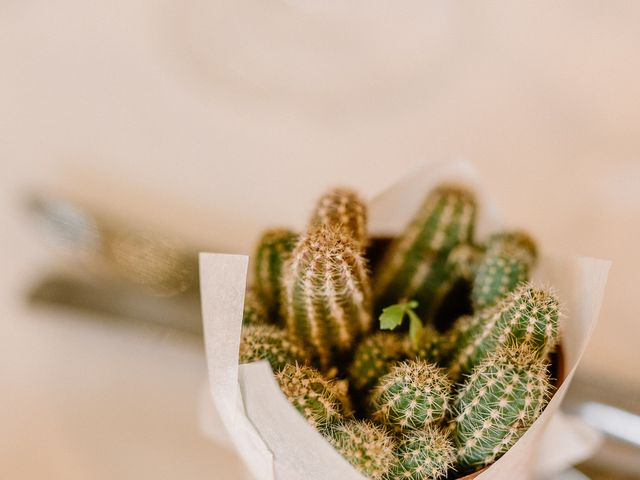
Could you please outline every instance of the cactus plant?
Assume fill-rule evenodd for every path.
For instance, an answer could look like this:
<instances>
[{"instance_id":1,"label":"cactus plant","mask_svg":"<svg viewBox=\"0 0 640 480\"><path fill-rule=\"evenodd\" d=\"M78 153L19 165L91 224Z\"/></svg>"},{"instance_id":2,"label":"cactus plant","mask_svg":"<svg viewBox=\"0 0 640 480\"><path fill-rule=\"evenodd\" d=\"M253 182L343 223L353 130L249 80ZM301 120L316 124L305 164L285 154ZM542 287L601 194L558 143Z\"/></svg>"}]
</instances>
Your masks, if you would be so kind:
<instances>
[{"instance_id":1,"label":"cactus plant","mask_svg":"<svg viewBox=\"0 0 640 480\"><path fill-rule=\"evenodd\" d=\"M527 281L529 276L529 264L523 261L521 257L511 255L502 250L495 253L491 251L484 256L478 267L473 283L471 295L474 310L481 310L491 306L516 288L520 284Z\"/></svg>"},{"instance_id":2,"label":"cactus plant","mask_svg":"<svg viewBox=\"0 0 640 480\"><path fill-rule=\"evenodd\" d=\"M558 340L559 301L553 292L535 287L530 284L523 284L496 305L477 314L464 331L457 338L457 353L450 366L449 373L454 380L462 374L470 372L475 365L500 346L510 344L527 344L535 354L542 358L552 351Z\"/></svg>"},{"instance_id":3,"label":"cactus plant","mask_svg":"<svg viewBox=\"0 0 640 480\"><path fill-rule=\"evenodd\" d=\"M268 323L268 314L261 301L258 297L253 288L249 288L245 293L243 316L243 326Z\"/></svg>"},{"instance_id":4,"label":"cactus plant","mask_svg":"<svg viewBox=\"0 0 640 480\"><path fill-rule=\"evenodd\" d=\"M451 441L445 432L436 427L429 426L422 430L416 430L405 433L402 437L396 449L397 462L392 466L388 479L427 480L437 480L447 475L455 460L455 450Z\"/></svg>"},{"instance_id":5,"label":"cactus plant","mask_svg":"<svg viewBox=\"0 0 640 480\"><path fill-rule=\"evenodd\" d=\"M394 241L381 263L374 287L378 308L395 303L404 298L413 298L420 302L420 315L428 314L434 303L449 290L451 273L447 264L447 257L451 249L461 243L469 243L472 237L476 212L476 203L471 193L460 187L447 185L443 185L431 191L406 231Z\"/></svg>"},{"instance_id":6,"label":"cactus plant","mask_svg":"<svg viewBox=\"0 0 640 480\"><path fill-rule=\"evenodd\" d=\"M310 223L310 230L313 230L320 225L334 226L342 229L347 235L351 237L363 247L367 242L367 229L366 231L367 211L366 206L355 191L347 188L334 188L323 195L319 200L312 215Z\"/></svg>"},{"instance_id":7,"label":"cactus plant","mask_svg":"<svg viewBox=\"0 0 640 480\"><path fill-rule=\"evenodd\" d=\"M343 419L348 412L348 405L345 405L345 393L337 382L333 380L328 380L314 368L295 364L288 364L276 374L280 387L287 398L293 405L307 420L313 426L321 430Z\"/></svg>"},{"instance_id":8,"label":"cactus plant","mask_svg":"<svg viewBox=\"0 0 640 480\"><path fill-rule=\"evenodd\" d=\"M293 341L289 339L285 330L276 326L270 325L265 325L255 324L253 325L247 325L243 327L239 351L239 357L240 363L248 363L264 359L269 361L273 370L277 371L288 363L305 362L305 355L303 350Z\"/></svg>"},{"instance_id":9,"label":"cactus plant","mask_svg":"<svg viewBox=\"0 0 640 480\"><path fill-rule=\"evenodd\" d=\"M504 231L495 233L490 236L486 243L486 249L489 254L495 254L501 252L507 252L509 256L518 258L527 264L530 268L534 266L538 256L536 243L528 233L520 230L514 230L512 231Z\"/></svg>"},{"instance_id":10,"label":"cactus plant","mask_svg":"<svg viewBox=\"0 0 640 480\"><path fill-rule=\"evenodd\" d=\"M432 423L441 421L447 413L449 406L452 385L444 372L435 365L421 360L410 360L396 365L384 376L380 380L373 393L372 404L375 412L373 417L399 431L414 429L421 429Z\"/></svg>"},{"instance_id":11,"label":"cactus plant","mask_svg":"<svg viewBox=\"0 0 640 480\"><path fill-rule=\"evenodd\" d=\"M452 273L454 277L470 281L472 281L475 276L484 252L481 247L468 243L463 243L453 248L449 253L447 259L448 268Z\"/></svg>"},{"instance_id":12,"label":"cactus plant","mask_svg":"<svg viewBox=\"0 0 640 480\"><path fill-rule=\"evenodd\" d=\"M339 228L321 225L317 229L304 236L295 247L290 260L285 267L283 283L284 289L283 302L288 332L305 345L322 370L326 370L337 357L350 352L353 346L372 326L370 307L370 288L366 262L356 243Z\"/></svg>"},{"instance_id":13,"label":"cactus plant","mask_svg":"<svg viewBox=\"0 0 640 480\"><path fill-rule=\"evenodd\" d=\"M393 365L404 357L406 348L404 341L405 337L399 334L382 332L376 332L363 340L358 346L355 352L354 357L349 369L349 375L350 383L357 391L366 391L373 387L384 374L386 374Z\"/></svg>"},{"instance_id":14,"label":"cactus plant","mask_svg":"<svg viewBox=\"0 0 640 480\"><path fill-rule=\"evenodd\" d=\"M492 463L510 448L539 416L551 392L546 363L538 358L537 353L524 344L516 347L499 348L479 364L467 379L454 403L453 409L456 416L454 422L454 442L457 449L457 463L462 471L471 471Z\"/></svg>"},{"instance_id":15,"label":"cactus plant","mask_svg":"<svg viewBox=\"0 0 640 480\"><path fill-rule=\"evenodd\" d=\"M451 335L447 333L440 333L433 327L428 325L423 328L421 336L416 345L411 345L409 349L409 357L426 361L430 363L434 363L440 366L445 364L448 357L453 346L451 339Z\"/></svg>"},{"instance_id":16,"label":"cactus plant","mask_svg":"<svg viewBox=\"0 0 640 480\"><path fill-rule=\"evenodd\" d=\"M298 235L290 230L282 229L272 229L264 232L259 240L256 250L254 268L254 287L257 295L265 307L272 323L278 323L281 307L281 283L283 266L288 259L298 239Z\"/></svg>"},{"instance_id":17,"label":"cactus plant","mask_svg":"<svg viewBox=\"0 0 640 480\"><path fill-rule=\"evenodd\" d=\"M329 441L338 452L361 473L372 480L380 480L386 477L396 460L393 450L394 446L394 439L384 428L369 421L363 420L349 420L335 425L327 431L326 436Z\"/></svg>"}]
</instances>

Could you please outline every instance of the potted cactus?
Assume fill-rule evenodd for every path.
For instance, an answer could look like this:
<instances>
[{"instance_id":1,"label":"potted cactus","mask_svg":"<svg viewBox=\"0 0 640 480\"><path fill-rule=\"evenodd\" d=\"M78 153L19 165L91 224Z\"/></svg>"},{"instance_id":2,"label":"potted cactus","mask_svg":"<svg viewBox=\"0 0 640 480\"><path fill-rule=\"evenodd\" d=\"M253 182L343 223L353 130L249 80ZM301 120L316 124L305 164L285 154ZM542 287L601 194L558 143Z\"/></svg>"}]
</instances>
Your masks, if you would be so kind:
<instances>
[{"instance_id":1,"label":"potted cactus","mask_svg":"<svg viewBox=\"0 0 640 480\"><path fill-rule=\"evenodd\" d=\"M383 250L373 274L370 268L370 247L377 243L367 229L367 205L354 191L344 188L331 189L319 199L305 227L298 232L276 228L260 237L254 259L254 279L243 310L244 324L211 314L215 297L207 283L206 265L202 270L205 329L208 347L215 350L221 331L235 340L225 347L226 370L221 368L221 361L210 358L211 381L222 375L228 381L222 394L211 384L215 407L222 417L235 417L225 425L230 435L240 441L237 419L248 415L243 428L252 432L251 451L242 453L254 476L262 478L294 478L303 471L307 478L328 478L340 471L340 478L407 479L473 478L515 463L524 466L532 455L529 445L558 405L547 406L552 398L564 395L562 386L556 391L550 369L551 355L559 346L562 316L558 292L530 280L539 259L539 250L531 236L520 230L494 228L483 242L475 234L484 211L473 187L449 180L424 189L418 207ZM258 382L265 397L278 404L278 390L292 407L277 411L288 430L276 434L278 426L255 395ZM603 272L598 279L577 278L590 285L592 295L601 295ZM245 411L238 416L225 397L242 397ZM236 340L240 354L241 367L230 365ZM312 446L328 465L319 466L311 453L303 449ZM239 369L242 389L234 391L233 379ZM272 464L272 473L265 473L258 465ZM289 433L306 441L284 440ZM567 302L573 305L584 300L574 296ZM248 364L263 358L268 364ZM265 457L261 444L272 454Z\"/></svg>"}]
</instances>

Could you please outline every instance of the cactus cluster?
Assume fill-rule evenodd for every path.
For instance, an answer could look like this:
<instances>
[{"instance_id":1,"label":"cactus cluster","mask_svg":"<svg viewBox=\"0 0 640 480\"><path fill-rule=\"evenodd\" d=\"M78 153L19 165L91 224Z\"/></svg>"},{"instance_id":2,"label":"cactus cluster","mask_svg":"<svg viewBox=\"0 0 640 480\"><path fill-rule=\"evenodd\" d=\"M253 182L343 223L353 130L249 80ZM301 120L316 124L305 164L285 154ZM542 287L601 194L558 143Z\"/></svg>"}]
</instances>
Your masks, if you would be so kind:
<instances>
[{"instance_id":1,"label":"cactus cluster","mask_svg":"<svg viewBox=\"0 0 640 480\"><path fill-rule=\"evenodd\" d=\"M286 230L269 230L260 238L255 259L254 283L246 298L239 361L269 360L282 391L296 409L362 474L373 479L441 479L473 471L493 462L511 447L542 411L551 391L547 369L548 355L558 343L559 300L552 291L527 283L539 253L530 235L518 230L493 233L484 243L473 238L478 207L472 193L460 185L440 185L429 193L407 229L391 242L374 242L367 235L365 204L354 191L344 188L332 189L319 199L302 234ZM383 252L372 280L368 268L372 244ZM379 329L398 332L378 331L372 318L379 315Z\"/></svg>"}]
</instances>

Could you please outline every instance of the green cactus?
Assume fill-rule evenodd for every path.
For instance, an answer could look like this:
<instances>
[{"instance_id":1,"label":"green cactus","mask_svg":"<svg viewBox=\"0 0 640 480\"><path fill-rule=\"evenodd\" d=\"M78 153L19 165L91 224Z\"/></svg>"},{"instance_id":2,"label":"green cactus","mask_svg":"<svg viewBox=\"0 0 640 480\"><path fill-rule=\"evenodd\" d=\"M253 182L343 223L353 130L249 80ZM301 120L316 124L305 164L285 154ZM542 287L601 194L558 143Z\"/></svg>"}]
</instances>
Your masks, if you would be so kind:
<instances>
[{"instance_id":1,"label":"green cactus","mask_svg":"<svg viewBox=\"0 0 640 480\"><path fill-rule=\"evenodd\" d=\"M345 404L345 393L340 385L335 380L327 380L322 374L312 367L288 364L276 374L280 387L287 398L293 405L307 420L314 427L321 430L342 419L349 414L349 406Z\"/></svg>"},{"instance_id":2,"label":"green cactus","mask_svg":"<svg viewBox=\"0 0 640 480\"><path fill-rule=\"evenodd\" d=\"M449 253L447 259L448 268L456 278L472 281L476 274L476 272L485 251L480 247L469 243L464 243L453 248Z\"/></svg>"},{"instance_id":3,"label":"green cactus","mask_svg":"<svg viewBox=\"0 0 640 480\"><path fill-rule=\"evenodd\" d=\"M374 386L383 375L387 373L392 366L398 361L402 360L405 355L406 346L404 341L405 337L399 334L382 332L376 332L363 340L358 346L355 352L354 357L349 369L349 375L350 383L357 391L367 391Z\"/></svg>"},{"instance_id":4,"label":"green cactus","mask_svg":"<svg viewBox=\"0 0 640 480\"><path fill-rule=\"evenodd\" d=\"M243 316L243 326L249 325L264 324L268 324L268 314L261 301L258 297L253 288L249 288L245 293Z\"/></svg>"},{"instance_id":5,"label":"green cactus","mask_svg":"<svg viewBox=\"0 0 640 480\"><path fill-rule=\"evenodd\" d=\"M523 284L496 305L475 315L468 324L466 330L458 335L456 349L457 353L450 366L449 373L453 379L458 379L461 375L469 372L488 355L500 346L511 344L526 344L542 359L556 347L558 339L559 302L556 296L548 290L536 288L529 284Z\"/></svg>"},{"instance_id":6,"label":"green cactus","mask_svg":"<svg viewBox=\"0 0 640 480\"><path fill-rule=\"evenodd\" d=\"M281 312L281 286L283 266L288 259L298 240L298 234L285 229L272 229L264 232L259 240L256 250L254 266L254 286L256 294L265 307L272 323L282 323L279 319Z\"/></svg>"},{"instance_id":7,"label":"green cactus","mask_svg":"<svg viewBox=\"0 0 640 480\"><path fill-rule=\"evenodd\" d=\"M439 365L440 366L444 365L453 347L451 336L447 333L440 333L433 327L428 325L423 328L421 336L416 345L410 345L409 354L409 358L415 358Z\"/></svg>"},{"instance_id":8,"label":"green cactus","mask_svg":"<svg viewBox=\"0 0 640 480\"><path fill-rule=\"evenodd\" d=\"M490 236L486 243L486 247L487 253L495 255L497 253L507 253L510 257L519 258L531 268L533 267L537 259L538 255L536 243L528 233L518 230L504 231L495 233Z\"/></svg>"},{"instance_id":9,"label":"green cactus","mask_svg":"<svg viewBox=\"0 0 640 480\"><path fill-rule=\"evenodd\" d=\"M347 188L334 188L323 195L319 200L312 215L310 223L310 230L314 230L320 225L326 225L341 228L346 234L352 238L362 246L365 246L367 242L367 211L366 206L355 191Z\"/></svg>"},{"instance_id":10,"label":"green cactus","mask_svg":"<svg viewBox=\"0 0 640 480\"><path fill-rule=\"evenodd\" d=\"M380 380L373 393L372 404L375 411L374 418L399 431L414 429L421 429L432 423L441 421L448 412L452 385L445 373L435 365L421 360L410 360L396 365L384 376Z\"/></svg>"},{"instance_id":11,"label":"green cactus","mask_svg":"<svg viewBox=\"0 0 640 480\"><path fill-rule=\"evenodd\" d=\"M382 427L366 420L349 420L335 425L327 431L326 436L329 441L340 454L359 471L368 478L375 480L384 480L397 459L393 453L394 443L393 436Z\"/></svg>"},{"instance_id":12,"label":"green cactus","mask_svg":"<svg viewBox=\"0 0 640 480\"><path fill-rule=\"evenodd\" d=\"M287 328L291 335L305 345L322 370L327 370L336 358L349 353L360 338L370 330L372 325L370 302L371 295L366 262L356 243L339 228L322 225L308 234L297 244L285 269L283 283L284 289L283 302Z\"/></svg>"},{"instance_id":13,"label":"green cactus","mask_svg":"<svg viewBox=\"0 0 640 480\"><path fill-rule=\"evenodd\" d=\"M446 433L437 427L429 426L422 430L416 430L405 433L402 437L396 449L397 462L393 465L389 479L426 480L437 480L447 475L455 460L455 448Z\"/></svg>"},{"instance_id":14,"label":"green cactus","mask_svg":"<svg viewBox=\"0 0 640 480\"><path fill-rule=\"evenodd\" d=\"M397 302L404 298L412 298L420 302L420 316L429 315L439 298L443 297L451 287L451 271L448 267L447 258L451 249L462 243L469 243L472 237L476 213L476 203L471 192L456 186L442 185L431 192L405 232L393 242L381 263L378 275L374 282L374 290L378 309Z\"/></svg>"},{"instance_id":15,"label":"green cactus","mask_svg":"<svg viewBox=\"0 0 640 480\"><path fill-rule=\"evenodd\" d=\"M537 419L544 407L551 391L546 363L539 360L537 353L524 345L516 347L499 348L474 369L472 374L468 377L454 403L454 442L457 449L457 464L462 471L472 471L490 464L507 451Z\"/></svg>"},{"instance_id":16,"label":"green cactus","mask_svg":"<svg viewBox=\"0 0 640 480\"><path fill-rule=\"evenodd\" d=\"M503 250L499 252L488 252L483 258L478 267L473 283L471 295L474 310L478 311L493 305L512 291L519 285L527 281L529 276L529 264L523 261L521 257L513 257Z\"/></svg>"},{"instance_id":17,"label":"green cactus","mask_svg":"<svg viewBox=\"0 0 640 480\"><path fill-rule=\"evenodd\" d=\"M306 359L303 349L289 338L285 330L276 326L270 325L265 325L255 324L253 325L247 325L243 327L239 351L239 359L240 363L249 363L264 359L268 360L273 370L277 371L289 363L301 362L304 363Z\"/></svg>"}]
</instances>

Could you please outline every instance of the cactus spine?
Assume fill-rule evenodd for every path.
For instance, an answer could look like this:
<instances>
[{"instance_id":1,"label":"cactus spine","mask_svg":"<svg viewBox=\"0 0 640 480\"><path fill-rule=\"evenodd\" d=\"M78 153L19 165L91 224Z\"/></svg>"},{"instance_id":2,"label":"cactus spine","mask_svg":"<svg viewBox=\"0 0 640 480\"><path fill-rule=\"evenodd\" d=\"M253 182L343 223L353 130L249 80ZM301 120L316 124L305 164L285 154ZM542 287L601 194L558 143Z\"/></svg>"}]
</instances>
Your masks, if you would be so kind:
<instances>
[{"instance_id":1,"label":"cactus spine","mask_svg":"<svg viewBox=\"0 0 640 480\"><path fill-rule=\"evenodd\" d=\"M380 480L386 477L396 460L393 450L394 444L393 438L384 428L369 421L351 420L336 424L327 432L326 437L336 450L359 471L368 478L375 480Z\"/></svg>"},{"instance_id":2,"label":"cactus spine","mask_svg":"<svg viewBox=\"0 0 640 480\"><path fill-rule=\"evenodd\" d=\"M516 230L499 232L491 235L486 243L486 247L489 254L504 253L506 252L509 256L519 258L530 267L534 266L538 256L536 244L532 237L524 231Z\"/></svg>"},{"instance_id":3,"label":"cactus spine","mask_svg":"<svg viewBox=\"0 0 640 480\"><path fill-rule=\"evenodd\" d=\"M337 356L349 352L358 339L370 330L372 323L370 308L370 287L366 263L356 243L339 229L321 224L317 229L304 236L296 246L284 272L284 291L283 302L285 307L287 328L291 335L305 345L324 371L328 369L331 363Z\"/></svg>"},{"instance_id":4,"label":"cactus spine","mask_svg":"<svg viewBox=\"0 0 640 480\"><path fill-rule=\"evenodd\" d=\"M467 379L454 403L455 420L454 439L457 450L457 461L460 468L464 471L474 470L492 463L510 448L539 416L551 391L546 364L538 359L537 354L524 346L498 349L475 368L471 376Z\"/></svg>"},{"instance_id":5,"label":"cactus spine","mask_svg":"<svg viewBox=\"0 0 640 480\"><path fill-rule=\"evenodd\" d=\"M298 235L291 231L284 229L272 229L263 233L257 245L254 267L254 287L257 295L265 306L272 323L279 323L281 296L281 283L283 266L288 259L298 239Z\"/></svg>"},{"instance_id":6,"label":"cactus spine","mask_svg":"<svg viewBox=\"0 0 640 480\"><path fill-rule=\"evenodd\" d=\"M379 308L395 303L404 298L411 298L419 301L421 314L429 311L430 305L450 288L450 274L447 268L447 257L450 250L458 244L471 242L476 212L476 203L471 193L459 187L444 185L433 190L428 196L406 231L392 244L379 269L380 274L375 280L375 292Z\"/></svg>"},{"instance_id":7,"label":"cactus spine","mask_svg":"<svg viewBox=\"0 0 640 480\"><path fill-rule=\"evenodd\" d=\"M376 332L363 340L359 345L354 355L354 358L349 369L349 374L350 384L359 391L366 391L373 387L383 375L387 373L394 363L402 359L406 348L403 336L394 333Z\"/></svg>"},{"instance_id":8,"label":"cactus spine","mask_svg":"<svg viewBox=\"0 0 640 480\"><path fill-rule=\"evenodd\" d=\"M322 196L319 200L313 213L310 223L310 231L321 225L333 226L343 230L345 234L351 237L362 246L366 245L367 241L367 233L366 229L367 213L366 206L355 191L345 188L334 188Z\"/></svg>"},{"instance_id":9,"label":"cactus spine","mask_svg":"<svg viewBox=\"0 0 640 480\"><path fill-rule=\"evenodd\" d=\"M520 258L511 256L505 253L487 253L479 265L473 284L471 296L474 310L481 310L491 306L516 288L520 284L527 281L529 276L529 265Z\"/></svg>"},{"instance_id":10,"label":"cactus spine","mask_svg":"<svg viewBox=\"0 0 640 480\"><path fill-rule=\"evenodd\" d=\"M531 350L541 358L545 357L557 344L558 336L559 303L557 297L551 292L533 287L529 284L523 284L498 304L476 315L467 329L458 336L457 355L451 364L449 372L452 378L457 379L462 374L469 372L489 354L499 347L510 344L524 344L529 346Z\"/></svg>"},{"instance_id":11,"label":"cactus spine","mask_svg":"<svg viewBox=\"0 0 640 480\"><path fill-rule=\"evenodd\" d=\"M264 325L256 324L244 326L242 333L239 352L240 363L248 363L264 359L268 360L274 372L289 363L304 362L305 358L304 352L296 343L289 339L284 329L271 325Z\"/></svg>"},{"instance_id":12,"label":"cactus spine","mask_svg":"<svg viewBox=\"0 0 640 480\"><path fill-rule=\"evenodd\" d=\"M389 478L398 479L421 480L437 480L447 475L455 460L455 450L451 441L443 431L436 427L429 426L422 430L414 430L404 434L396 450L397 461L392 468Z\"/></svg>"},{"instance_id":13,"label":"cactus spine","mask_svg":"<svg viewBox=\"0 0 640 480\"><path fill-rule=\"evenodd\" d=\"M454 247L450 252L447 258L448 268L456 278L472 281L475 276L483 254L483 249L472 244L465 243Z\"/></svg>"},{"instance_id":14,"label":"cactus spine","mask_svg":"<svg viewBox=\"0 0 640 480\"><path fill-rule=\"evenodd\" d=\"M348 407L344 402L345 395L338 383L334 381L325 379L318 371L310 367L288 364L275 375L284 394L293 405L307 420L313 426L319 429L323 429L343 419L348 412Z\"/></svg>"},{"instance_id":15,"label":"cactus spine","mask_svg":"<svg viewBox=\"0 0 640 480\"><path fill-rule=\"evenodd\" d=\"M435 365L421 360L412 360L396 364L389 373L382 377L373 394L372 403L375 410L374 417L400 431L404 431L412 429L421 429L432 423L441 421L448 411L452 386L445 373Z\"/></svg>"}]
</instances>

